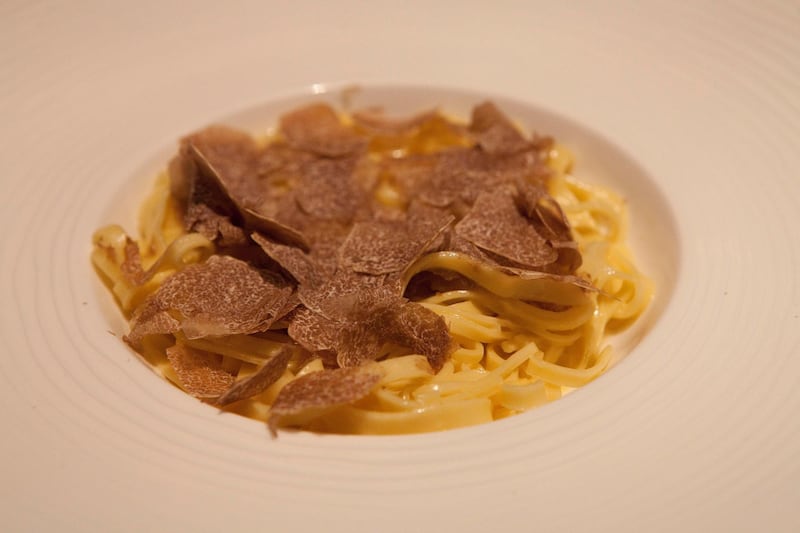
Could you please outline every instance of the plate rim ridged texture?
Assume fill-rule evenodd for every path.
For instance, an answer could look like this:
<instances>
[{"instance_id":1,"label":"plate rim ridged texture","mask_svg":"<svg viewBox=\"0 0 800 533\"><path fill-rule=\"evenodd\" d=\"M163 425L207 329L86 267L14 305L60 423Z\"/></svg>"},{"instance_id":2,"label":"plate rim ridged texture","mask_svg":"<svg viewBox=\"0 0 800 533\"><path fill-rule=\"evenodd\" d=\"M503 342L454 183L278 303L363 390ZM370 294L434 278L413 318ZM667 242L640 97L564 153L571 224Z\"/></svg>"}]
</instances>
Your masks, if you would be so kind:
<instances>
[{"instance_id":1,"label":"plate rim ridged texture","mask_svg":"<svg viewBox=\"0 0 800 533\"><path fill-rule=\"evenodd\" d=\"M11 74L0 87L1 220L6 230L0 246L0 340L7 351L0 361L0 397L6 437L0 441L4 530L216 530L222 527L349 531L483 530L493 526L555 531L798 530L800 514L793 503L800 480L800 392L795 385L800 365L800 291L796 229L800 218L800 156L793 144L800 131L800 10L789 2L674 5L667 3L561 6L537 1L531 14L502 3L491 10L449 2L430 8L429 16L389 7L361 10L348 1L335 8L301 3L278 12L273 4L246 6L251 16L204 3L188 14L171 2L137 8L88 3L73 9L61 4L32 2L0 6L0 71ZM345 437L287 433L272 441L263 426L240 417L219 415L156 378L108 331L110 306L87 261L92 228L114 211L108 202L122 193L140 195L148 180L130 180L179 136L210 121L301 91L318 92L350 83L376 87L457 87L472 93L499 95L565 116L605 136L640 164L664 194L675 217L676 251L675 287L658 320L628 359L589 387L525 416L463 430L409 437ZM443 28L433 20L455 11L464 16L459 27ZM413 42L400 39L411 25L418 30ZM278 40L291 54L269 46Z\"/></svg>"}]
</instances>

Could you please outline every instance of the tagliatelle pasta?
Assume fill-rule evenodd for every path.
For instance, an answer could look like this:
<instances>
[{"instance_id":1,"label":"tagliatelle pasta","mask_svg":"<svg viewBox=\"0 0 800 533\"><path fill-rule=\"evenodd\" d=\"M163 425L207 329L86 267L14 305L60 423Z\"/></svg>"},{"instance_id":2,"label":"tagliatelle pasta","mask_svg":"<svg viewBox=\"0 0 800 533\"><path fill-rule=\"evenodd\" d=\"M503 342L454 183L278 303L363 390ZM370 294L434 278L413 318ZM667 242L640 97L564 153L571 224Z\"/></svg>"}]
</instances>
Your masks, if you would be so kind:
<instances>
[{"instance_id":1,"label":"tagliatelle pasta","mask_svg":"<svg viewBox=\"0 0 800 533\"><path fill-rule=\"evenodd\" d=\"M554 400L603 374L613 359L607 336L628 326L648 307L653 285L637 269L626 241L627 213L624 201L610 190L576 179L569 150L547 138L523 134L490 103L475 107L470 123L459 123L433 111L403 120L391 120L373 111L338 116L325 106L313 105L284 115L277 132L263 143L235 131L213 127L186 138L167 172L160 175L141 209L136 241L116 224L95 232L92 262L132 325L126 340L156 372L183 390L221 409L267 422L273 431L283 427L335 433L388 434L434 431L482 423L513 415Z\"/></svg>"}]
</instances>

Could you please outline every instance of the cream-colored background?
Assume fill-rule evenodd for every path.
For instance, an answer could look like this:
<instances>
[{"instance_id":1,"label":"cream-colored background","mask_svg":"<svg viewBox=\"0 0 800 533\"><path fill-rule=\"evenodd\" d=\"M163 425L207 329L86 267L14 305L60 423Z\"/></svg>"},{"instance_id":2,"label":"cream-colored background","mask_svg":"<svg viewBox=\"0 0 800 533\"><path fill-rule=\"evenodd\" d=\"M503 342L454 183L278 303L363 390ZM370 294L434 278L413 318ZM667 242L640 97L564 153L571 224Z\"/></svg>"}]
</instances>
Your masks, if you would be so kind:
<instances>
[{"instance_id":1,"label":"cream-colored background","mask_svg":"<svg viewBox=\"0 0 800 533\"><path fill-rule=\"evenodd\" d=\"M797 497L800 484L800 285L798 281L800 205L800 8L796 2L196 2L11 2L0 3L0 297L0 421L0 529L7 531L215 531L224 530L331 531L797 531L800 527ZM351 83L452 87L511 97L560 114L601 133L632 156L663 191L676 218L679 255L675 289L655 326L624 362L585 389L543 409L492 425L414 437L356 438L287 434L273 441L256 422L218 414L159 381L109 332L109 304L93 279L88 260L90 232L112 214L126 218L158 155L180 135L213 120L285 95ZM656 261L667 231L656 231L653 243L642 242L648 261ZM651 201L629 189L631 203Z\"/></svg>"}]
</instances>

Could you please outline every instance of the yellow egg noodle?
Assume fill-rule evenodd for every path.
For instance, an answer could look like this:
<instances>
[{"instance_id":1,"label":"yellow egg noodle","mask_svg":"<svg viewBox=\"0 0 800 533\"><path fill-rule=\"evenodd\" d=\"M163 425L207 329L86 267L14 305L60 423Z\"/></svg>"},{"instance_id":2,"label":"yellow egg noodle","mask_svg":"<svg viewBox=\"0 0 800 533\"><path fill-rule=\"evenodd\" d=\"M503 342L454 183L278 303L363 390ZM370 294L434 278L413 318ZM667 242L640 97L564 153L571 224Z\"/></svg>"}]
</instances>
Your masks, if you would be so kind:
<instances>
[{"instance_id":1,"label":"yellow egg noodle","mask_svg":"<svg viewBox=\"0 0 800 533\"><path fill-rule=\"evenodd\" d=\"M547 162L553 173L548 182L551 195L557 200L570 223L584 261L577 274L588 279L597 290L587 290L568 284L508 275L494 269L471 264L471 258L452 252L432 252L418 259L405 278L423 270L445 269L457 272L475 281L474 288L438 293L418 302L444 318L456 346L441 370L434 375L425 357L390 345L376 360L384 372L378 387L357 403L327 409L324 417L314 412L285 418L280 425L324 432L368 434L393 434L433 431L482 423L513 415L559 398L571 390L589 383L608 368L612 357L606 335L619 331L644 311L653 293L652 283L637 270L626 242L627 212L624 201L607 188L587 184L572 175L572 156L566 148L556 144L549 152ZM133 242L119 225L110 225L95 232L92 260L126 317L169 276L187 265L199 262L214 254L214 244L198 233L186 233L170 192L169 176L161 173L139 213L139 239ZM183 335L148 335L143 339L140 355L156 372L180 388L181 383L164 352L178 340L191 347L222 355L224 368L240 378L251 375L284 346L295 344L285 333L286 323L276 322L267 333L187 340ZM281 377L264 392L222 409L267 422L270 406L283 386L300 376L323 369L323 360L295 358ZM140 284L132 284L122 271L130 245L137 246L145 272ZM391 197L391 191L379 190L376 194Z\"/></svg>"}]
</instances>

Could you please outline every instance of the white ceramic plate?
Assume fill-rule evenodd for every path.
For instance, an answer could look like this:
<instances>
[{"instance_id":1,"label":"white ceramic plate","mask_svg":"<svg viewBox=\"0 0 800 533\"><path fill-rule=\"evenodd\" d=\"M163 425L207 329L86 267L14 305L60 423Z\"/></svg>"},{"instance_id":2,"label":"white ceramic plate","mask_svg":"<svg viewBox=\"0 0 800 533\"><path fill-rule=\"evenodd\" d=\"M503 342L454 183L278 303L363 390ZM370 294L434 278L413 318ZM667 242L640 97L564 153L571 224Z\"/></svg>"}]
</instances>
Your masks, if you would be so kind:
<instances>
[{"instance_id":1,"label":"white ceramic plate","mask_svg":"<svg viewBox=\"0 0 800 533\"><path fill-rule=\"evenodd\" d=\"M3 237L0 246L2 440L0 530L125 531L312 530L347 531L478 531L507 529L556 531L798 530L797 494L800 487L800 294L798 249L800 217L800 45L800 11L792 2L577 5L443 2L435 4L290 3L118 4L84 2L80 5L6 2L0 9L0 146ZM259 423L218 413L159 381L116 337L125 328L88 264L91 232L100 224L128 220L142 192L179 135L218 119L259 127L296 95L330 97L352 83L363 87L357 99L380 101L397 110L437 104L459 112L481 95L494 98L522 120L576 147L584 179L605 182L625 193L631 205L636 253L659 285L656 303L629 341L630 355L600 379L555 404L500 422L451 432L403 437L346 437L288 433L273 441Z\"/></svg>"}]
</instances>

